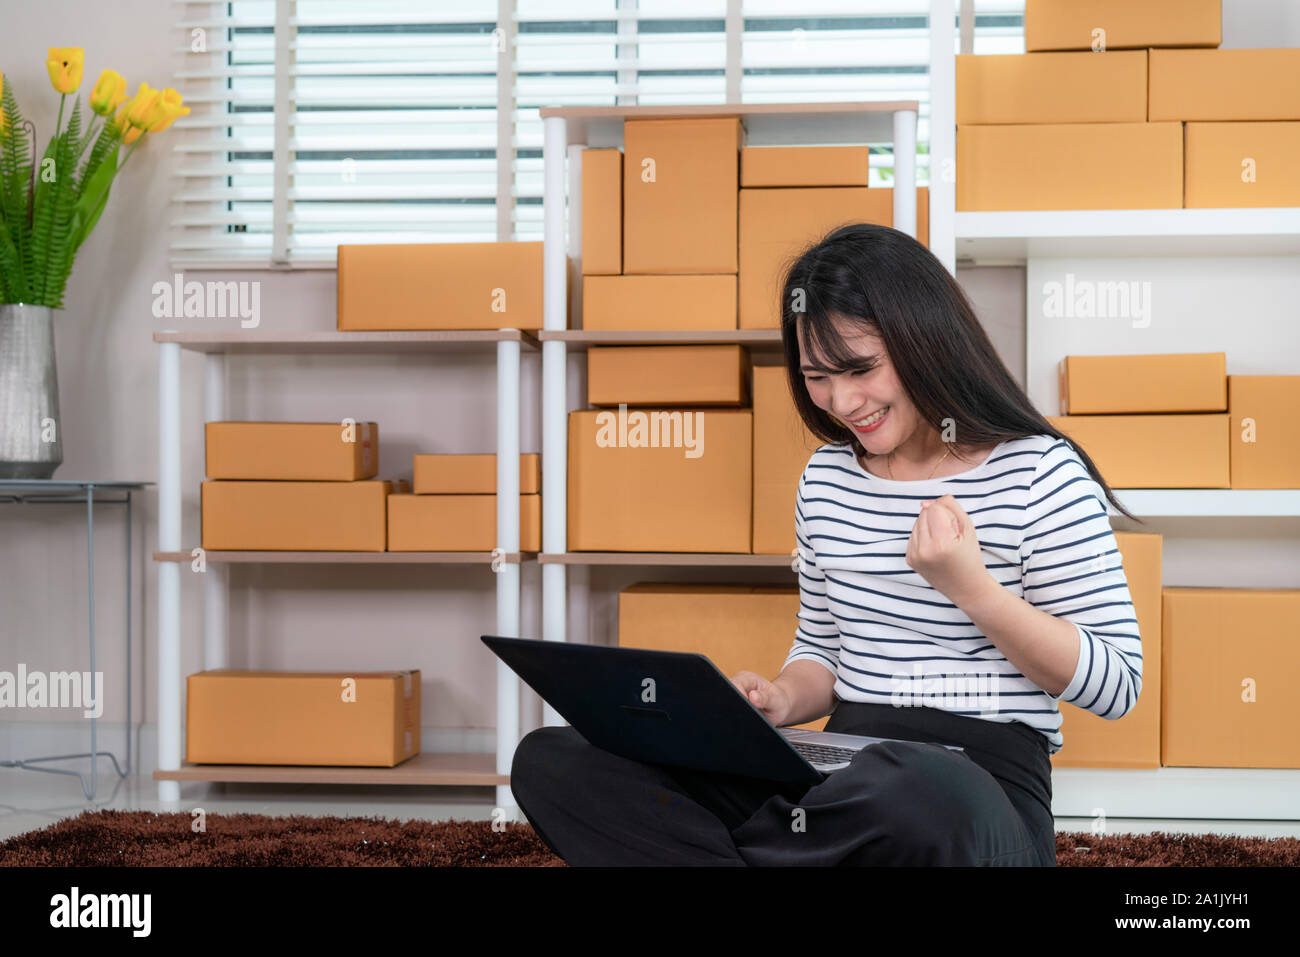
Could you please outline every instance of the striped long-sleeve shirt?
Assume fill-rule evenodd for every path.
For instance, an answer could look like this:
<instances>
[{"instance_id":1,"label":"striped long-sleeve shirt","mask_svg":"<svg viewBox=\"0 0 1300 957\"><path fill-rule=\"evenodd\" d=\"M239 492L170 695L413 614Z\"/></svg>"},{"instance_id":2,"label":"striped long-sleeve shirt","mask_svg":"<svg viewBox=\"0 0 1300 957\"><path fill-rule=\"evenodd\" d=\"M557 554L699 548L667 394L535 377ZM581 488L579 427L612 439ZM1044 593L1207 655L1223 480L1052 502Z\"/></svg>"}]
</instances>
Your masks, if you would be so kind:
<instances>
[{"instance_id":1,"label":"striped long-sleeve shirt","mask_svg":"<svg viewBox=\"0 0 1300 957\"><path fill-rule=\"evenodd\" d=\"M1060 700L1109 719L1117 719L1135 707L1141 687L1142 651L1135 611L1101 490L1069 443L1047 434L1005 440L980 465L957 475L914 481L890 481L865 472L847 444L824 444L811 457L798 483L795 518L800 566L800 604L795 640L786 661L815 660L836 674L834 694L841 700L933 707L997 722L1020 721L1046 735L1050 754L1062 748ZM907 565L904 553L922 502L951 493L973 521L985 567L999 583L1040 610L1075 624L1080 656L1072 679L1058 698L1027 679L972 622L969 617Z\"/></svg>"}]
</instances>

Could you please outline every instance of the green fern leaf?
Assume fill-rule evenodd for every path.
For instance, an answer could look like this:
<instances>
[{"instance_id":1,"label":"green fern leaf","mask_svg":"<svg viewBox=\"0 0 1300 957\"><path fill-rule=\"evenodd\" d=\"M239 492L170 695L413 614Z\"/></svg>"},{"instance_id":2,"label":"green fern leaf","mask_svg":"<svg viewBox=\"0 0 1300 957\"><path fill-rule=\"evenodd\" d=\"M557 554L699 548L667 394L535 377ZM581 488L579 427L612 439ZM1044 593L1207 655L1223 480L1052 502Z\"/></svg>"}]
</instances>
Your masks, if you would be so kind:
<instances>
[{"instance_id":1,"label":"green fern leaf","mask_svg":"<svg viewBox=\"0 0 1300 957\"><path fill-rule=\"evenodd\" d=\"M53 267L57 241L56 226L62 196L69 190L71 177L67 172L70 153L69 136L73 123L79 124L79 111L75 108L67 130L52 139L38 168L34 201L33 234L33 291L35 304L49 305L49 278Z\"/></svg>"},{"instance_id":2,"label":"green fern leaf","mask_svg":"<svg viewBox=\"0 0 1300 957\"><path fill-rule=\"evenodd\" d=\"M54 178L50 199L53 208L50 222L48 243L42 268L42 283L39 291L42 303L57 308L61 307L63 288L60 278L66 259L70 260L70 221L77 194L76 170L77 162L76 146L80 139L80 111L78 98L74 105L67 129L60 135L55 157Z\"/></svg>"},{"instance_id":3,"label":"green fern leaf","mask_svg":"<svg viewBox=\"0 0 1300 957\"><path fill-rule=\"evenodd\" d=\"M0 96L0 107L4 112L4 131L0 136L0 205L3 209L5 237L14 250L14 258L3 268L7 289L6 302L30 302L32 298L30 284L32 274L30 264L31 234L31 210L29 188L31 168L31 143L11 86L5 77Z\"/></svg>"}]
</instances>

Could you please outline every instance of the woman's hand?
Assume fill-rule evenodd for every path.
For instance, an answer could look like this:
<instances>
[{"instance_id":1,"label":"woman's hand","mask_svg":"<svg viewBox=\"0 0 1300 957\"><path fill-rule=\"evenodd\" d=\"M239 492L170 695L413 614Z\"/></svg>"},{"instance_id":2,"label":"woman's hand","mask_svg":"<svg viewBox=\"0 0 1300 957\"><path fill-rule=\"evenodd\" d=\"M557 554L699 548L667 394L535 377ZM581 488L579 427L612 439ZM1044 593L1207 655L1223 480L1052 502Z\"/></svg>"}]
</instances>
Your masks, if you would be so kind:
<instances>
[{"instance_id":1,"label":"woman's hand","mask_svg":"<svg viewBox=\"0 0 1300 957\"><path fill-rule=\"evenodd\" d=\"M911 532L905 557L907 564L932 586L960 607L963 600L976 593L990 576L983 562L974 523L950 493L938 499L925 502Z\"/></svg>"},{"instance_id":2,"label":"woman's hand","mask_svg":"<svg viewBox=\"0 0 1300 957\"><path fill-rule=\"evenodd\" d=\"M730 679L742 694L776 727L783 726L790 713L791 701L784 688L751 671L740 671Z\"/></svg>"}]
</instances>

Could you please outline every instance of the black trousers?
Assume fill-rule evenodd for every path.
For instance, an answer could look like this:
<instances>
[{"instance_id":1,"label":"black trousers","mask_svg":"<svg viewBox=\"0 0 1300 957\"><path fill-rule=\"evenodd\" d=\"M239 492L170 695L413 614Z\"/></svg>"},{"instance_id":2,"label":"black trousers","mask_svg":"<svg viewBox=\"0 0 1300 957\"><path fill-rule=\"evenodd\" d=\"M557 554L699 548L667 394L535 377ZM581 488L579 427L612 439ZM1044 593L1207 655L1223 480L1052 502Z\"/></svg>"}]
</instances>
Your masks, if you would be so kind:
<instances>
[{"instance_id":1,"label":"black trousers","mask_svg":"<svg viewBox=\"0 0 1300 957\"><path fill-rule=\"evenodd\" d=\"M1047 743L1042 734L1019 722L999 723L938 710L840 701L824 730L905 739L872 745L857 753L846 767L809 787L637 762L594 747L571 726L540 728L523 737L512 760L511 787L520 809L549 848L572 866L871 866L875 865L1056 866L1054 821L1051 810L1051 772ZM964 746L962 753L927 742Z\"/></svg>"}]
</instances>

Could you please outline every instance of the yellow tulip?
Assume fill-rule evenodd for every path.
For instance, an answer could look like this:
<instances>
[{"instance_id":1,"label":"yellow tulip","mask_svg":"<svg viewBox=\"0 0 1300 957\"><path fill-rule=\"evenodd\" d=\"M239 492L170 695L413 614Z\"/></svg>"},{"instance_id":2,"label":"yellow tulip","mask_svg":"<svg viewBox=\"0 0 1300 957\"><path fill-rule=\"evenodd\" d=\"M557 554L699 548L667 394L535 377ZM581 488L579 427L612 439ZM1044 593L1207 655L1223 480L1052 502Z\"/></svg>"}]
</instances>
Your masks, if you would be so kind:
<instances>
[{"instance_id":1,"label":"yellow tulip","mask_svg":"<svg viewBox=\"0 0 1300 957\"><path fill-rule=\"evenodd\" d=\"M141 82L137 92L128 105L126 111L126 120L131 126L144 130L148 130L148 124L151 119L151 114L160 96L160 91L150 88L146 82Z\"/></svg>"},{"instance_id":2,"label":"yellow tulip","mask_svg":"<svg viewBox=\"0 0 1300 957\"><path fill-rule=\"evenodd\" d=\"M128 115L133 101L128 100L122 104L116 115L109 120L125 144L134 143L142 134L143 130L131 126L128 121Z\"/></svg>"},{"instance_id":3,"label":"yellow tulip","mask_svg":"<svg viewBox=\"0 0 1300 957\"><path fill-rule=\"evenodd\" d=\"M157 133L166 129L179 117L187 115L191 112L190 108L182 107L182 95L173 88L164 89L155 104L152 116L152 121L146 126L149 133Z\"/></svg>"},{"instance_id":4,"label":"yellow tulip","mask_svg":"<svg viewBox=\"0 0 1300 957\"><path fill-rule=\"evenodd\" d=\"M90 98L91 109L100 116L107 116L115 111L118 106L126 97L126 89L127 83L124 77L115 71L106 69L101 73Z\"/></svg>"},{"instance_id":5,"label":"yellow tulip","mask_svg":"<svg viewBox=\"0 0 1300 957\"><path fill-rule=\"evenodd\" d=\"M62 94L74 93L81 83L84 61L84 49L79 47L67 47L65 48L48 48L47 59L47 67L51 81L55 89Z\"/></svg>"}]
</instances>

